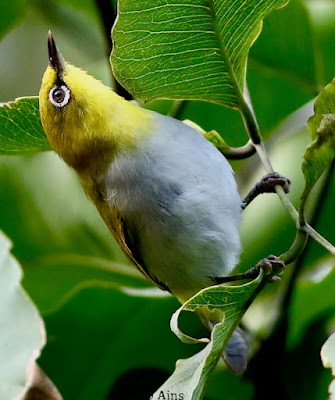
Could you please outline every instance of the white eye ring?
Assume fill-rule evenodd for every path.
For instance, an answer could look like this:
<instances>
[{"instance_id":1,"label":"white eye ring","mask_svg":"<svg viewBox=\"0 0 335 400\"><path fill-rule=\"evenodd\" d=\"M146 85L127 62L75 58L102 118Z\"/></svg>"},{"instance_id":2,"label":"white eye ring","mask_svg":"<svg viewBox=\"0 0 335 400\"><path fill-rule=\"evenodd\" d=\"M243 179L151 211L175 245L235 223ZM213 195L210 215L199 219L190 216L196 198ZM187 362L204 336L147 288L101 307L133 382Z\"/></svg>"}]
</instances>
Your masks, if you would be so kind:
<instances>
[{"instance_id":1,"label":"white eye ring","mask_svg":"<svg viewBox=\"0 0 335 400\"><path fill-rule=\"evenodd\" d=\"M64 85L58 86L56 85L50 90L49 95L49 99L52 104L56 107L60 108L63 107L69 103L71 96L71 91Z\"/></svg>"}]
</instances>

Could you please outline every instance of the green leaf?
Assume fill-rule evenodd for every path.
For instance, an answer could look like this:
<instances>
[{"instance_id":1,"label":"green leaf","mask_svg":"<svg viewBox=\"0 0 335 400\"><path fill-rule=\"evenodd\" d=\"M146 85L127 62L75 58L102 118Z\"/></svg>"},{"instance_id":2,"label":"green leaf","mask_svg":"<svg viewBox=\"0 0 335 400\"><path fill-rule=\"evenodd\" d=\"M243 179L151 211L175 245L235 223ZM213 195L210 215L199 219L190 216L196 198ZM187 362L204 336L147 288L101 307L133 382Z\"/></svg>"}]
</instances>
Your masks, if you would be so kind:
<instances>
[{"instance_id":1,"label":"green leaf","mask_svg":"<svg viewBox=\"0 0 335 400\"><path fill-rule=\"evenodd\" d=\"M179 302L171 296L163 298L148 298L129 295L97 282L91 282L84 286L59 309L44 318L49 341L43 351L39 362L43 369L60 390L65 399L96 400L134 398L126 395L127 387L135 385L135 382L127 380L119 395L107 396L111 390L116 391L120 383L119 378L128 372L147 367L158 369L167 372L172 370L178 354L190 357L190 346L184 346L170 331L168 321ZM144 379L136 384L137 398L149 399L150 394L158 387L161 381L153 385L154 379L151 375L145 375ZM142 387L151 388L147 395L141 397L139 393ZM194 325L188 329L194 329Z\"/></svg>"},{"instance_id":2,"label":"green leaf","mask_svg":"<svg viewBox=\"0 0 335 400\"><path fill-rule=\"evenodd\" d=\"M210 376L214 370L231 335L237 326L245 312L249 301L263 280L263 272L256 279L246 284L235 286L219 285L204 289L194 296L180 307L171 318L171 328L178 337L184 342L191 343L208 342L207 338L199 339L195 339L182 333L178 327L178 318L181 311L199 311L207 314L213 312L221 311L221 321L216 324L212 332L211 340L203 350L191 357L185 360L178 360L173 374L154 394L152 400L158 400L162 398L162 394L171 393L183 394L183 400L200 400L204 394L205 387Z\"/></svg>"},{"instance_id":3,"label":"green leaf","mask_svg":"<svg viewBox=\"0 0 335 400\"><path fill-rule=\"evenodd\" d=\"M213 130L210 131L205 133L204 134L203 136L209 141L222 152L224 152L230 149L230 147L220 135L217 131Z\"/></svg>"},{"instance_id":4,"label":"green leaf","mask_svg":"<svg viewBox=\"0 0 335 400\"><path fill-rule=\"evenodd\" d=\"M51 150L50 145L44 132L40 121L39 110L38 97L23 97L12 102L0 104L0 154L8 154L10 155L26 153L32 153Z\"/></svg>"},{"instance_id":5,"label":"green leaf","mask_svg":"<svg viewBox=\"0 0 335 400\"><path fill-rule=\"evenodd\" d=\"M122 264L101 258L84 255L74 254L53 254L39 258L29 267L27 272L24 277L23 282L24 287L33 299L42 315L49 313L57 309L72 296L76 293L78 287L89 282L94 282L113 285L121 290L138 290L146 288L153 288L151 283L133 266ZM164 297L164 292L158 290Z\"/></svg>"},{"instance_id":6,"label":"green leaf","mask_svg":"<svg viewBox=\"0 0 335 400\"><path fill-rule=\"evenodd\" d=\"M321 350L321 357L323 364L325 368L331 368L333 376L335 377L335 333L333 333L328 339L323 346ZM330 385L329 388L330 397L329 400L334 400L335 398L335 378Z\"/></svg>"},{"instance_id":7,"label":"green leaf","mask_svg":"<svg viewBox=\"0 0 335 400\"><path fill-rule=\"evenodd\" d=\"M2 0L0 3L0 39L18 22L20 18L24 13L27 2L27 0Z\"/></svg>"},{"instance_id":8,"label":"green leaf","mask_svg":"<svg viewBox=\"0 0 335 400\"><path fill-rule=\"evenodd\" d=\"M335 97L335 79L321 91L314 104L314 115L310 117L307 124L310 132L314 140L305 152L302 168L305 179L305 187L301 197L300 210L300 215L304 214L304 205L311 190L322 174L325 170L335 158L335 109L334 105Z\"/></svg>"},{"instance_id":9,"label":"green leaf","mask_svg":"<svg viewBox=\"0 0 335 400\"><path fill-rule=\"evenodd\" d=\"M25 375L28 362L38 356L39 350L44 344L44 331L36 308L22 288L20 284L22 273L18 263L10 253L11 243L0 231L0 327L0 357L1 361L0 366L0 398L5 400L13 399L24 389L25 383Z\"/></svg>"},{"instance_id":10,"label":"green leaf","mask_svg":"<svg viewBox=\"0 0 335 400\"><path fill-rule=\"evenodd\" d=\"M335 114L324 114L321 119L320 125L316 132L317 137L306 150L302 166L305 179L305 187L301 198L303 205L314 185L325 170L335 158ZM310 123L314 125L314 122Z\"/></svg>"},{"instance_id":11,"label":"green leaf","mask_svg":"<svg viewBox=\"0 0 335 400\"><path fill-rule=\"evenodd\" d=\"M335 114L335 79L324 87L318 96L315 102L314 107L314 116L310 117L307 124L310 132L312 136L313 140L317 138L318 134L317 132L321 125L322 120L324 115L329 114Z\"/></svg>"},{"instance_id":12,"label":"green leaf","mask_svg":"<svg viewBox=\"0 0 335 400\"><path fill-rule=\"evenodd\" d=\"M140 0L120 0L118 19L113 29L113 36L115 43L111 58L114 74L121 84L137 98L147 102L158 98L201 100L219 103L237 109L243 101L242 94L244 90L246 66L249 48L260 33L262 19L271 11L286 4L287 0L251 0L245 1L225 0L185 0L179 1L151 0L144 2Z\"/></svg>"}]
</instances>

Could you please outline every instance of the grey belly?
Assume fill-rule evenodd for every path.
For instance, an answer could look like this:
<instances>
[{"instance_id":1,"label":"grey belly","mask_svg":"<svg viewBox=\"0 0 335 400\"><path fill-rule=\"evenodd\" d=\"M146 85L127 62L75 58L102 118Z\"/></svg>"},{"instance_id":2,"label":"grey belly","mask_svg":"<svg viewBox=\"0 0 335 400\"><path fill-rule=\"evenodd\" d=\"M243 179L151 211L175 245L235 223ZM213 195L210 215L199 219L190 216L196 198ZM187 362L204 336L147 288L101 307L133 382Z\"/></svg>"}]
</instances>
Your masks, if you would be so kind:
<instances>
[{"instance_id":1,"label":"grey belly","mask_svg":"<svg viewBox=\"0 0 335 400\"><path fill-rule=\"evenodd\" d=\"M204 287L213 284L213 278L227 275L233 268L238 260L240 251L239 226L241 215L241 203L230 166L216 149L192 129L170 118L164 121L165 134L156 135L148 142L146 147L142 146L138 151L118 156L102 179L105 190L106 201L120 210L125 226L125 236L134 255L146 270L153 280L167 286L174 295L183 301Z\"/></svg>"}]
</instances>

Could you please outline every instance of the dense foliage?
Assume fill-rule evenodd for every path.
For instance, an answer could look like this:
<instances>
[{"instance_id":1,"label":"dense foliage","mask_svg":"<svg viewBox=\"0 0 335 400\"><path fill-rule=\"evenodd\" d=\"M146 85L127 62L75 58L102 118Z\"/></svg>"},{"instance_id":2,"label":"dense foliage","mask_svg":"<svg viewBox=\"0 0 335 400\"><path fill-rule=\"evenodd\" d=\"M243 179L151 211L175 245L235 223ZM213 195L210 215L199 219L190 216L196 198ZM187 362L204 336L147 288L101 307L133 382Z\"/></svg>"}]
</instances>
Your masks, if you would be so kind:
<instances>
[{"instance_id":1,"label":"dense foliage","mask_svg":"<svg viewBox=\"0 0 335 400\"><path fill-rule=\"evenodd\" d=\"M11 400L23 390L28 358L33 352L43 370L56 386L64 399L150 399L170 400L174 398L200 400L206 386L204 398L208 400L235 399L325 399L333 386L330 368L334 368L335 275L334 261L335 225L334 203L335 109L334 83L328 84L335 74L335 6L331 0L291 0L286 6L283 0L240 1L206 0L161 1L120 0L118 20L113 30L115 45L111 58L115 81L108 60L111 51L110 30L115 20L115 5L106 1L17 0L0 4L1 102L13 101L16 97L32 95L0 106L0 228L13 243L12 256L8 239L0 234L1 308L0 359L0 400ZM270 254L282 255L283 259L291 261L279 283L267 284L263 275L242 286L205 291L184 306L185 310L194 311L194 304L212 306L222 295L229 299L224 307L225 319L216 328L208 344L187 345L181 342L199 342L182 333L198 337L207 336L194 314L179 309L171 323L175 336L168 322L179 306L176 300L150 285L126 260L94 208L85 197L75 176L52 152L40 124L37 98L41 77L47 63L46 32L52 30L66 59L116 88L118 92L130 98L120 83L138 100L151 101L143 106L196 122L204 131L217 130L224 140L214 134L207 135L224 152L246 144L249 136L255 144L263 137L268 153L259 146L257 155L232 162L242 197L270 165L293 181L289 197L278 189L278 195L261 196L245 211L242 228L243 254L235 272L245 271ZM247 373L242 377L234 376L221 361L214 371L221 349L254 296L255 298L241 322L252 338L253 354ZM47 399L60 399L60 393L33 363L29 370L40 379L28 379L24 397L34 399L33 391L43 380ZM20 287L20 273L14 255L23 268L24 276ZM249 100L249 93L258 121L257 125ZM188 358L175 369L175 361ZM180 331L176 322L181 312ZM274 390L269 393L269 380ZM313 111L313 102L320 91Z\"/></svg>"}]
</instances>

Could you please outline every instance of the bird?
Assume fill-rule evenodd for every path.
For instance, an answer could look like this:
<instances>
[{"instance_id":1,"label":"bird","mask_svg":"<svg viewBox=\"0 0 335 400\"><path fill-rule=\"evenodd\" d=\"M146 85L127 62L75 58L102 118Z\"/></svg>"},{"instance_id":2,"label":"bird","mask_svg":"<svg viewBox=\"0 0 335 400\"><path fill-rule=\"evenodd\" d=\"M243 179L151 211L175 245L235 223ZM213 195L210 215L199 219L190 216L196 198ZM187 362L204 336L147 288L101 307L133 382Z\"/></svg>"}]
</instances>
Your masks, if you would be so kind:
<instances>
[{"instance_id":1,"label":"bird","mask_svg":"<svg viewBox=\"0 0 335 400\"><path fill-rule=\"evenodd\" d=\"M106 225L125 254L146 277L158 287L169 292L183 303L202 289L216 284L228 277L238 262L241 253L240 228L243 208L261 191L273 190L274 182L281 185L281 175L266 177L272 181L272 189L266 189L264 184L255 189L245 203L240 198L232 168L224 156L208 141L194 129L181 121L138 106L121 97L111 89L82 70L65 61L49 30L48 39L49 63L43 76L39 96L40 115L43 128L52 148L77 174L85 193L95 205ZM245 341L240 331L236 330L227 346L225 359L237 374L245 371L247 354ZM212 327L216 321L207 320L208 325Z\"/></svg>"}]
</instances>

